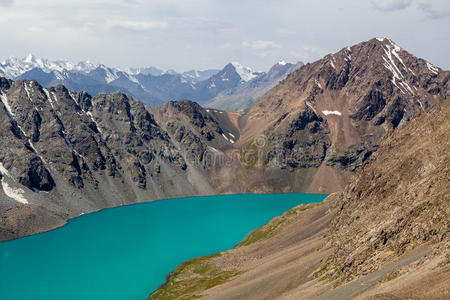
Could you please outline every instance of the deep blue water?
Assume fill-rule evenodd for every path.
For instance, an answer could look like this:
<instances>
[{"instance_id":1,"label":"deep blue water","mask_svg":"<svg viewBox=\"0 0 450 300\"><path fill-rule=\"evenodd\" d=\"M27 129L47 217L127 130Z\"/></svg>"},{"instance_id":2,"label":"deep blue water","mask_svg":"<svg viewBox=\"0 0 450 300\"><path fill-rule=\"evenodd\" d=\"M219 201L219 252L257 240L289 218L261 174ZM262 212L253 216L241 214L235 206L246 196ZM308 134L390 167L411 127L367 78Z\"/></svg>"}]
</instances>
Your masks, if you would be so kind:
<instances>
[{"instance_id":1,"label":"deep blue water","mask_svg":"<svg viewBox=\"0 0 450 300\"><path fill-rule=\"evenodd\" d=\"M244 194L172 199L107 209L70 220L67 225L52 231L11 241L0 243L0 300L101 299L146 299L148 295L165 281L166 275L181 263L192 258L216 253L233 247L253 230L298 204L322 201L327 195L299 194Z\"/></svg>"}]
</instances>

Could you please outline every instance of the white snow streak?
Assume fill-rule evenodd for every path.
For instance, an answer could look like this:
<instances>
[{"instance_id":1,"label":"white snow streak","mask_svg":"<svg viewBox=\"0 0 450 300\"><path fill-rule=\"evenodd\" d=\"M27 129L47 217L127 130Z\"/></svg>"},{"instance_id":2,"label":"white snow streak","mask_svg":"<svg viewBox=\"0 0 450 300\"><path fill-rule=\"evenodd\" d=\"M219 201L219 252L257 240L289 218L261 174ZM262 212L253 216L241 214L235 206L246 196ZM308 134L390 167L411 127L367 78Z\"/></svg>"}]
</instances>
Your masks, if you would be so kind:
<instances>
[{"instance_id":1,"label":"white snow streak","mask_svg":"<svg viewBox=\"0 0 450 300\"><path fill-rule=\"evenodd\" d=\"M412 95L416 95L412 89L406 81L406 80L399 68L396 64L394 60L393 56L401 63L407 73L408 69L404 64L398 53L401 49L400 47L391 41L392 40L387 39L391 45L385 44L386 49L383 49L385 53L383 57L384 63L385 68L389 70L393 75L391 82L405 95L405 90L409 91Z\"/></svg>"},{"instance_id":2,"label":"white snow streak","mask_svg":"<svg viewBox=\"0 0 450 300\"><path fill-rule=\"evenodd\" d=\"M43 88L45 95L46 93L46 97L49 101L52 108L54 109L53 101L49 92L45 87L44 90Z\"/></svg>"},{"instance_id":3,"label":"white snow streak","mask_svg":"<svg viewBox=\"0 0 450 300\"><path fill-rule=\"evenodd\" d=\"M427 66L429 70L433 73L437 75L439 70L437 69L439 68L437 68L431 64L432 63L427 62Z\"/></svg>"},{"instance_id":4,"label":"white snow streak","mask_svg":"<svg viewBox=\"0 0 450 300\"><path fill-rule=\"evenodd\" d=\"M307 101L305 103L306 107L307 106L313 110L315 114L316 113L317 115L317 112L313 106Z\"/></svg>"},{"instance_id":5,"label":"white snow streak","mask_svg":"<svg viewBox=\"0 0 450 300\"><path fill-rule=\"evenodd\" d=\"M10 175L7 169L5 168L4 167L2 163L0 163L0 173L4 176L10 176Z\"/></svg>"},{"instance_id":6,"label":"white snow streak","mask_svg":"<svg viewBox=\"0 0 450 300\"><path fill-rule=\"evenodd\" d=\"M334 111L325 110L321 112L327 116L328 115L336 115L341 116L342 114L342 113L336 110Z\"/></svg>"},{"instance_id":7,"label":"white snow streak","mask_svg":"<svg viewBox=\"0 0 450 300\"><path fill-rule=\"evenodd\" d=\"M4 180L2 179L1 181L3 190L6 195L7 196L12 199L23 204L27 204L29 203L27 199L23 196L24 192L24 190L20 188L16 188L10 187L8 183Z\"/></svg>"},{"instance_id":8,"label":"white snow streak","mask_svg":"<svg viewBox=\"0 0 450 300\"><path fill-rule=\"evenodd\" d=\"M9 105L7 96L2 93L0 95L0 99L4 105L8 114L10 118L14 118L14 114L12 113L10 105Z\"/></svg>"},{"instance_id":9,"label":"white snow streak","mask_svg":"<svg viewBox=\"0 0 450 300\"><path fill-rule=\"evenodd\" d=\"M94 119L91 112L87 112L86 114L88 115L95 124L97 129L100 134L101 137L102 135L103 134L98 125L98 124Z\"/></svg>"},{"instance_id":10,"label":"white snow streak","mask_svg":"<svg viewBox=\"0 0 450 300\"><path fill-rule=\"evenodd\" d=\"M27 85L27 82L25 82L23 83L24 87L24 88L26 92L28 98L31 102L33 101L31 97L30 96L30 92ZM31 82L29 82L30 86L31 89Z\"/></svg>"},{"instance_id":11,"label":"white snow streak","mask_svg":"<svg viewBox=\"0 0 450 300\"><path fill-rule=\"evenodd\" d=\"M216 153L220 153L220 151L213 147L209 146L207 147L212 150L212 151Z\"/></svg>"},{"instance_id":12,"label":"white snow streak","mask_svg":"<svg viewBox=\"0 0 450 300\"><path fill-rule=\"evenodd\" d=\"M5 180L5 178L1 179L1 184L5 195L14 200L23 204L29 204L28 200L22 195L25 193L23 189L19 188L14 188L9 185ZM7 169L5 168L4 167L2 163L0 163L0 173L1 173L3 177L8 176L6 177L11 177Z\"/></svg>"},{"instance_id":13,"label":"white snow streak","mask_svg":"<svg viewBox=\"0 0 450 300\"><path fill-rule=\"evenodd\" d=\"M333 57L330 61L330 63L333 69L336 69L334 62L334 58Z\"/></svg>"},{"instance_id":14,"label":"white snow streak","mask_svg":"<svg viewBox=\"0 0 450 300\"><path fill-rule=\"evenodd\" d=\"M222 134L223 138L231 143L233 143L234 145L235 141L233 139L229 138L224 134Z\"/></svg>"},{"instance_id":15,"label":"white snow streak","mask_svg":"<svg viewBox=\"0 0 450 300\"><path fill-rule=\"evenodd\" d=\"M323 89L319 81L316 79L315 82L317 86L321 89Z\"/></svg>"}]
</instances>

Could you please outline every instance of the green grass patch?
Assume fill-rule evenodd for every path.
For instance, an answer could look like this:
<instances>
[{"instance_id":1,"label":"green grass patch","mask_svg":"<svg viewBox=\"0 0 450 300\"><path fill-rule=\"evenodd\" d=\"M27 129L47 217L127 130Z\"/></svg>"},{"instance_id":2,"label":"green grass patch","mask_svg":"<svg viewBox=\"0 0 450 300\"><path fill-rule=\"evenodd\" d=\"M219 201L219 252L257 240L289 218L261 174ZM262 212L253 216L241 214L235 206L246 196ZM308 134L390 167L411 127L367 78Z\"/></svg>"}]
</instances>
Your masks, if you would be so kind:
<instances>
[{"instance_id":1,"label":"green grass patch","mask_svg":"<svg viewBox=\"0 0 450 300\"><path fill-rule=\"evenodd\" d=\"M149 299L162 300L181 299L185 300L190 299L197 299L205 290L224 283L234 277L241 273L235 270L231 271L219 271L215 265L210 260L216 257L220 256L220 254L213 255L196 258L183 263L174 271L167 284L155 292Z\"/></svg>"},{"instance_id":2,"label":"green grass patch","mask_svg":"<svg viewBox=\"0 0 450 300\"><path fill-rule=\"evenodd\" d=\"M288 224L299 214L304 211L320 205L322 203L312 203L306 205L302 204L287 211L281 216L275 218L265 225L255 230L249 234L247 238L237 245L239 246L237 247L250 245L254 243L259 241L266 240L274 236L284 228Z\"/></svg>"},{"instance_id":3,"label":"green grass patch","mask_svg":"<svg viewBox=\"0 0 450 300\"><path fill-rule=\"evenodd\" d=\"M240 156L239 156L241 164L248 170L252 170L255 167L259 160L258 153L258 149L254 142L252 141L244 145L239 148L239 152Z\"/></svg>"},{"instance_id":4,"label":"green grass patch","mask_svg":"<svg viewBox=\"0 0 450 300\"><path fill-rule=\"evenodd\" d=\"M264 161L270 149L270 143L266 140L263 146L262 144L259 148L254 140L245 144L239 148L239 158L242 165L248 170L253 170L260 160L263 165Z\"/></svg>"}]
</instances>

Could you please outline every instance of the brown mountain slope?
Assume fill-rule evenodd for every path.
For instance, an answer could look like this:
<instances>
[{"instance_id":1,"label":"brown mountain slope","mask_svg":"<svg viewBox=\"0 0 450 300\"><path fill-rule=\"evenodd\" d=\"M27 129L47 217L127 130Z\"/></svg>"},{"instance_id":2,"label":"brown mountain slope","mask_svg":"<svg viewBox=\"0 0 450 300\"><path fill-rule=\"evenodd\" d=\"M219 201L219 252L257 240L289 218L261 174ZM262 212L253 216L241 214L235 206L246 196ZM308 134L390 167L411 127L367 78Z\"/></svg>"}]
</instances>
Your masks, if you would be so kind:
<instances>
[{"instance_id":1,"label":"brown mountain slope","mask_svg":"<svg viewBox=\"0 0 450 300\"><path fill-rule=\"evenodd\" d=\"M375 39L345 48L334 54L329 54L322 59L307 65L292 73L240 117L240 130L241 138L236 144L237 148L244 145L260 134L267 139L267 156L263 159L269 173L271 165L282 165L291 170L305 168L309 171L311 184L307 187L309 192L328 191L336 191L335 186L340 184L333 178L343 178L338 170L353 171L375 151L379 140L387 130L403 125L418 113L450 95L449 83L450 73L439 69L402 49L390 40L386 39ZM324 168L331 166L326 172L319 172ZM330 189L329 184L334 182L334 187Z\"/></svg>"},{"instance_id":2,"label":"brown mountain slope","mask_svg":"<svg viewBox=\"0 0 450 300\"><path fill-rule=\"evenodd\" d=\"M253 232L239 247L214 256L196 259L181 265L174 273L167 285L152 295L151 299L180 299L186 297L202 296L206 299L312 299L322 294L322 299L350 299L359 294L359 299L437 299L447 299L450 295L450 226L450 100L445 100L441 105L437 105L416 117L403 127L389 133L381 140L379 149L359 172L343 192L331 195L320 205L298 206ZM343 284L356 279L353 284Z\"/></svg>"}]
</instances>

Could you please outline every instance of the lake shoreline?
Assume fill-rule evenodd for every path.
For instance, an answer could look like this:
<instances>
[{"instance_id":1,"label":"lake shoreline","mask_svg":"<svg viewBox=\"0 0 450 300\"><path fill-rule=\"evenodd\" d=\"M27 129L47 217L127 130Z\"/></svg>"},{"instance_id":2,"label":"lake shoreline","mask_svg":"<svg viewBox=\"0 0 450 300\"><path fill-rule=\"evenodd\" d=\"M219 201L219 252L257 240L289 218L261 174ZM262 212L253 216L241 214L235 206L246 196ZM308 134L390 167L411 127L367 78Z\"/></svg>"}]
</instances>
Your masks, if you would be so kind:
<instances>
[{"instance_id":1,"label":"lake shoreline","mask_svg":"<svg viewBox=\"0 0 450 300\"><path fill-rule=\"evenodd\" d=\"M164 287L177 272L177 267L192 259L194 265L202 266L204 260L198 258L233 249L254 230L267 223L273 218L298 205L322 201L327 195L288 193L290 194L241 194L179 198L132 204L103 210L72 219L63 226L50 231L6 242L0 243L0 278L5 278L0 283L0 290L6 290L5 297L18 300L31 298L31 291L36 297L51 300L57 299L63 290L71 296L67 299L96 299L101 295L110 299L130 299L147 298L152 293ZM24 291L15 285L20 284L20 276L25 273L37 279ZM50 282L59 288L49 290L45 288ZM59 274L58 278L53 277L55 273Z\"/></svg>"},{"instance_id":2,"label":"lake shoreline","mask_svg":"<svg viewBox=\"0 0 450 300\"><path fill-rule=\"evenodd\" d=\"M54 230L61 228L67 225L77 219L81 217L90 215L101 212L105 210L116 209L116 208L127 207L136 205L140 205L162 201L168 201L176 199L181 199L196 198L216 196L220 196L257 195L285 195L298 194L321 195L326 195L328 194L312 193L273 193L275 194L267 193L237 193L235 194L218 194L191 196L172 197L166 198L133 203L117 205L118 206L105 207L95 210L88 212L82 213L77 216L65 219L61 224L49 227L49 229L45 229L41 231L34 233L15 238L3 240L0 240L0 244L17 240L29 237L47 233Z\"/></svg>"}]
</instances>

